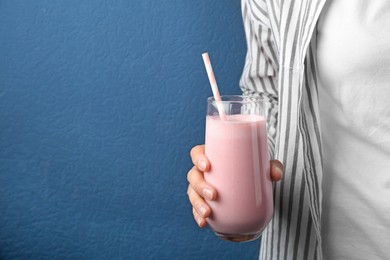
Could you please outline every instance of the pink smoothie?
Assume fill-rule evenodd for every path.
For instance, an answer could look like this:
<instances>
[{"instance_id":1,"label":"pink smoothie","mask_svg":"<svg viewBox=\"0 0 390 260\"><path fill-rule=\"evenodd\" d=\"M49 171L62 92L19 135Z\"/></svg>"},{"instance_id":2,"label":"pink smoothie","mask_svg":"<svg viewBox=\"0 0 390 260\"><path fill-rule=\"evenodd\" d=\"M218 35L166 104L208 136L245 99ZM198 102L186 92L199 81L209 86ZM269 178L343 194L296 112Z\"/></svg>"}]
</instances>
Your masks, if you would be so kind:
<instances>
[{"instance_id":1,"label":"pink smoothie","mask_svg":"<svg viewBox=\"0 0 390 260\"><path fill-rule=\"evenodd\" d=\"M272 184L269 173L270 169L265 118L257 115L234 115L227 116L227 120L223 121L217 116L207 116L206 123L206 154L211 164L210 172L204 174L206 181L216 188L218 195L218 200L208 202L212 210L212 214L208 219L208 223L215 232L226 235L235 234L258 234L263 230L270 220L273 214Z\"/></svg>"}]
</instances>

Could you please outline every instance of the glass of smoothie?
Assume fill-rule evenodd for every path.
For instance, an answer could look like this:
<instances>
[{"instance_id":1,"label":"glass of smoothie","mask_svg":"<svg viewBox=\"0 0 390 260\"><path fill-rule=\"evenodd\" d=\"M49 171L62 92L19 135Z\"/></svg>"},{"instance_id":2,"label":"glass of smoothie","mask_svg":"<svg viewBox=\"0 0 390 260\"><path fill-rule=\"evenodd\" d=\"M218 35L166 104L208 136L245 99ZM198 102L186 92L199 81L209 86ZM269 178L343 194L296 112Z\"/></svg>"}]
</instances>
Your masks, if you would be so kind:
<instances>
[{"instance_id":1,"label":"glass of smoothie","mask_svg":"<svg viewBox=\"0 0 390 260\"><path fill-rule=\"evenodd\" d=\"M218 198L214 201L207 201L213 213L207 220L209 225L216 235L223 240L237 242L251 241L259 238L262 232L273 216L273 195L271 179L264 104L261 98L242 96L235 96L221 96L221 101L217 101L212 97L208 98L208 105L206 121L205 152L211 164L210 170L204 176L205 180L217 190ZM219 115L222 107L224 114Z\"/></svg>"}]
</instances>

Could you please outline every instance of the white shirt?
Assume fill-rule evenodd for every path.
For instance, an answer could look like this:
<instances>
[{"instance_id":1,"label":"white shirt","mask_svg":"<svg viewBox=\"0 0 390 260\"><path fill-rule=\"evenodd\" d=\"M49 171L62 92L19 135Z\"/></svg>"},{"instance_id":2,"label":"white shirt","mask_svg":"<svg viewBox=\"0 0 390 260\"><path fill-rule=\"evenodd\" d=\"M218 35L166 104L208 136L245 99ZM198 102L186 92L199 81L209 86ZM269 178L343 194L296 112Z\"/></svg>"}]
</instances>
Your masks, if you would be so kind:
<instances>
[{"instance_id":1,"label":"white shirt","mask_svg":"<svg viewBox=\"0 0 390 260\"><path fill-rule=\"evenodd\" d=\"M329 260L346 259L390 259L390 253L390 1L386 0L354 1L346 0L327 1L318 23L318 54L319 95L324 164L323 183L323 209L322 222L324 257Z\"/></svg>"}]
</instances>

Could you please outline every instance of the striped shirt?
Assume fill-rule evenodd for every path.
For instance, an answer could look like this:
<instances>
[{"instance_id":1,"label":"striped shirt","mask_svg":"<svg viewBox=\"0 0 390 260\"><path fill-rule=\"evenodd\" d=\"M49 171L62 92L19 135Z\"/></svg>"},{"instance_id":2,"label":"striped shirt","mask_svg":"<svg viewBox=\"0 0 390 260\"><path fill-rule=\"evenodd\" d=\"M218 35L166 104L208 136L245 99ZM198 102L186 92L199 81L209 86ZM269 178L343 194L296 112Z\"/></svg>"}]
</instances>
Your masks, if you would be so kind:
<instances>
[{"instance_id":1,"label":"striped shirt","mask_svg":"<svg viewBox=\"0 0 390 260\"><path fill-rule=\"evenodd\" d=\"M269 143L271 156L281 161L284 165L284 178L274 186L275 212L273 219L263 234L259 259L322 259L321 232L322 163L321 148L321 137L319 121L318 86L317 82L315 26L326 0L242 0L242 11L248 49L243 72L240 83L243 93L249 95L258 95L264 98L267 104Z\"/></svg>"}]
</instances>

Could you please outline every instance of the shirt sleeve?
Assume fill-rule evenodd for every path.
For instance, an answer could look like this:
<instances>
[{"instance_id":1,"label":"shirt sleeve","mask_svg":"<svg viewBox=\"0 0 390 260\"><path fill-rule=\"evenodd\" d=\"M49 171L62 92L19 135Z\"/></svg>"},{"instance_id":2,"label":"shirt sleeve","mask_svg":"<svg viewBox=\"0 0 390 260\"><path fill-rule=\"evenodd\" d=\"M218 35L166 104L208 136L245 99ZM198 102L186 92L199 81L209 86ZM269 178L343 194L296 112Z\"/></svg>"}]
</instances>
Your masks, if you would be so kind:
<instances>
[{"instance_id":1,"label":"shirt sleeve","mask_svg":"<svg viewBox=\"0 0 390 260\"><path fill-rule=\"evenodd\" d=\"M258 96L262 97L265 102L265 106L267 119L268 141L270 153L270 157L274 159L275 149L275 144L277 133L278 101L277 81L278 63L275 41L271 30L270 21L267 12L267 7L262 0L241 0L242 13L247 45L247 52L245 60L245 64L240 81L240 87L244 95Z\"/></svg>"}]
</instances>

